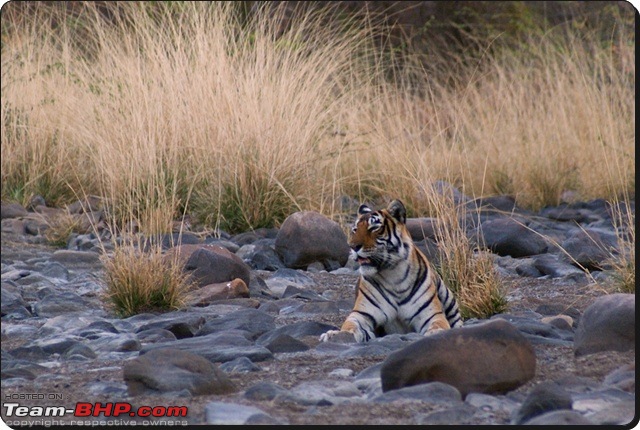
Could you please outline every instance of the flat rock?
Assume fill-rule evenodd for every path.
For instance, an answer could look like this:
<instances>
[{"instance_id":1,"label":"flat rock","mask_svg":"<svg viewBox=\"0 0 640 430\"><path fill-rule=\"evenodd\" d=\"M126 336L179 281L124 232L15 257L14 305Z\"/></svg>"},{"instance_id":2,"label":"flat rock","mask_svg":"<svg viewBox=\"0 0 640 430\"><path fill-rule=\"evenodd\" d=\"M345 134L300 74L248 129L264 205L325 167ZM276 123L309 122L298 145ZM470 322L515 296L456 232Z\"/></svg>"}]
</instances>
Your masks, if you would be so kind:
<instances>
[{"instance_id":1,"label":"flat rock","mask_svg":"<svg viewBox=\"0 0 640 430\"><path fill-rule=\"evenodd\" d=\"M202 315L190 312L172 312L155 317L150 320L139 323L135 331L136 333L152 329L163 329L169 331L178 339L193 337L206 322L206 318Z\"/></svg>"},{"instance_id":2,"label":"flat rock","mask_svg":"<svg viewBox=\"0 0 640 430\"><path fill-rule=\"evenodd\" d=\"M559 410L555 411L549 412L537 416L528 421L524 422L523 424L528 426L539 425L594 425L595 423L577 412L569 410Z\"/></svg>"},{"instance_id":3,"label":"flat rock","mask_svg":"<svg viewBox=\"0 0 640 430\"><path fill-rule=\"evenodd\" d=\"M41 317L52 317L72 312L84 311L90 308L90 303L82 297L69 291L59 293L55 292L49 293L45 296L33 306L34 313Z\"/></svg>"},{"instance_id":4,"label":"flat rock","mask_svg":"<svg viewBox=\"0 0 640 430\"><path fill-rule=\"evenodd\" d=\"M434 404L450 404L462 401L461 393L454 387L448 384L440 382L431 382L405 387L399 389L387 391L371 400L376 403L386 403L401 400L417 400Z\"/></svg>"},{"instance_id":5,"label":"flat rock","mask_svg":"<svg viewBox=\"0 0 640 430\"><path fill-rule=\"evenodd\" d=\"M284 422L274 418L260 409L252 406L221 402L210 402L205 407L206 423L214 425L257 425L261 424L268 425L276 425L287 424Z\"/></svg>"},{"instance_id":6,"label":"flat rock","mask_svg":"<svg viewBox=\"0 0 640 430\"><path fill-rule=\"evenodd\" d=\"M213 319L204 324L200 329L196 335L200 336L234 329L243 330L250 333L255 338L268 331L275 329L274 316L262 311L255 309L249 308L227 314L219 318Z\"/></svg>"},{"instance_id":7,"label":"flat rock","mask_svg":"<svg viewBox=\"0 0 640 430\"><path fill-rule=\"evenodd\" d=\"M57 262L66 267L89 266L94 266L101 265L99 253L89 251L59 250L53 253L51 257L51 262Z\"/></svg>"},{"instance_id":8,"label":"flat rock","mask_svg":"<svg viewBox=\"0 0 640 430\"><path fill-rule=\"evenodd\" d=\"M306 336L319 336L329 330L337 330L336 326L331 325L314 321L303 321L294 323L279 327L263 334L255 340L258 345L263 345L271 341L281 335L288 335L294 338L299 339Z\"/></svg>"},{"instance_id":9,"label":"flat rock","mask_svg":"<svg viewBox=\"0 0 640 430\"><path fill-rule=\"evenodd\" d=\"M189 292L186 298L186 304L193 306L206 306L216 301L238 298L246 298L250 296L250 293L246 283L241 278L236 278L230 282L209 284L193 290Z\"/></svg>"},{"instance_id":10,"label":"flat rock","mask_svg":"<svg viewBox=\"0 0 640 430\"><path fill-rule=\"evenodd\" d=\"M272 353L264 347L255 345L250 341L243 337L243 332L239 330L230 330L224 332L176 340L177 341L158 344L149 344L142 347L140 354L145 354L155 349L168 347L194 353L202 356L213 362L225 362L233 360L239 357L246 357L255 362L262 361L273 358Z\"/></svg>"},{"instance_id":11,"label":"flat rock","mask_svg":"<svg viewBox=\"0 0 640 430\"><path fill-rule=\"evenodd\" d=\"M533 265L539 272L552 278L572 277L576 279L580 279L585 277L585 272L584 272L573 265L563 256L556 254L542 254L534 257Z\"/></svg>"},{"instance_id":12,"label":"flat rock","mask_svg":"<svg viewBox=\"0 0 640 430\"><path fill-rule=\"evenodd\" d=\"M311 405L324 406L333 405L360 399L361 394L358 388L352 383L348 381L325 380L319 381L307 381L300 383L284 394L279 394L275 400L286 402L292 402L303 405Z\"/></svg>"},{"instance_id":13,"label":"flat rock","mask_svg":"<svg viewBox=\"0 0 640 430\"><path fill-rule=\"evenodd\" d=\"M187 389L192 395L215 394L226 394L238 391L234 385L223 372L218 369L213 363L199 355L186 351L168 348L154 350L125 363L123 369L124 379L127 384L129 395L149 394L156 392L176 392Z\"/></svg>"},{"instance_id":14,"label":"flat rock","mask_svg":"<svg viewBox=\"0 0 640 430\"><path fill-rule=\"evenodd\" d=\"M248 357L243 356L224 363L220 365L220 369L228 373L246 373L261 370L260 366L257 365L251 361Z\"/></svg>"},{"instance_id":15,"label":"flat rock","mask_svg":"<svg viewBox=\"0 0 640 430\"><path fill-rule=\"evenodd\" d=\"M251 400L263 401L267 400L268 401L275 399L278 395L284 395L289 392L289 390L279 385L269 381L264 381L255 384L248 388L244 393L244 397Z\"/></svg>"},{"instance_id":16,"label":"flat rock","mask_svg":"<svg viewBox=\"0 0 640 430\"><path fill-rule=\"evenodd\" d=\"M27 210L21 205L17 203L8 203L2 202L0 205L0 219L15 218L25 216L28 214Z\"/></svg>"}]
</instances>

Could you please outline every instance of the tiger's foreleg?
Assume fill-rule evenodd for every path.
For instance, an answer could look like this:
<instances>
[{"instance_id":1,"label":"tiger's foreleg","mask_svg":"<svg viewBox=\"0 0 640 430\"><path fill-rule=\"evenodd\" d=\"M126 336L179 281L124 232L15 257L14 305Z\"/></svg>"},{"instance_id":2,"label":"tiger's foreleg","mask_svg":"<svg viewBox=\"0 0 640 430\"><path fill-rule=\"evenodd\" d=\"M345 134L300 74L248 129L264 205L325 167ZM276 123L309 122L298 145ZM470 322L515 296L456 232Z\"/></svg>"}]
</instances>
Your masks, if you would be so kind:
<instances>
[{"instance_id":1,"label":"tiger's foreleg","mask_svg":"<svg viewBox=\"0 0 640 430\"><path fill-rule=\"evenodd\" d=\"M330 330L321 335L320 340L324 342L329 341L337 335L344 332L352 334L357 342L365 342L375 337L374 330L374 324L364 318L363 315L357 312L351 312L345 321L342 325L340 330Z\"/></svg>"},{"instance_id":2,"label":"tiger's foreleg","mask_svg":"<svg viewBox=\"0 0 640 430\"><path fill-rule=\"evenodd\" d=\"M442 306L437 298L432 301L432 305L415 318L411 321L416 332L418 332L423 335L429 335L442 330L450 329L451 327L447 319L442 310Z\"/></svg>"}]
</instances>

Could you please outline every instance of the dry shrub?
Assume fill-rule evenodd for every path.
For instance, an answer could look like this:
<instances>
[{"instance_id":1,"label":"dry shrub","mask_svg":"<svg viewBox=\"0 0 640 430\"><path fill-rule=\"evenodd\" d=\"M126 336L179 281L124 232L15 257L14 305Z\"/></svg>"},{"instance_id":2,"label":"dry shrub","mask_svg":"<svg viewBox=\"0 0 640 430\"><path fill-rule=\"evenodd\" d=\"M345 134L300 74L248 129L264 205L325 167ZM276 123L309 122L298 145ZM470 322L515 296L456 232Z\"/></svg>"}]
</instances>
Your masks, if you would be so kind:
<instances>
[{"instance_id":1,"label":"dry shrub","mask_svg":"<svg viewBox=\"0 0 640 430\"><path fill-rule=\"evenodd\" d=\"M635 220L634 209L632 209L630 200L628 199L614 201L611 206L614 223L618 236L619 251L617 255L612 255L610 262L613 268L613 275L615 282L614 288L619 292L635 294L636 287L635 282Z\"/></svg>"},{"instance_id":2,"label":"dry shrub","mask_svg":"<svg viewBox=\"0 0 640 430\"><path fill-rule=\"evenodd\" d=\"M494 263L489 253L475 251L472 241L467 234L466 222L468 209L464 204L455 202L452 194L445 191L427 188L425 193L437 221L435 230L440 256L438 270L446 285L450 288L457 298L463 318L487 318L493 315L505 312L508 305L505 295L505 290L495 269Z\"/></svg>"},{"instance_id":3,"label":"dry shrub","mask_svg":"<svg viewBox=\"0 0 640 430\"><path fill-rule=\"evenodd\" d=\"M179 309L182 305L186 294L191 287L188 277L183 271L178 261L174 261L164 258L159 247L147 252L141 252L135 245L119 245L111 256L104 255L105 276L107 287L105 295L116 313L122 317L126 317L140 313L154 311L165 311Z\"/></svg>"}]
</instances>

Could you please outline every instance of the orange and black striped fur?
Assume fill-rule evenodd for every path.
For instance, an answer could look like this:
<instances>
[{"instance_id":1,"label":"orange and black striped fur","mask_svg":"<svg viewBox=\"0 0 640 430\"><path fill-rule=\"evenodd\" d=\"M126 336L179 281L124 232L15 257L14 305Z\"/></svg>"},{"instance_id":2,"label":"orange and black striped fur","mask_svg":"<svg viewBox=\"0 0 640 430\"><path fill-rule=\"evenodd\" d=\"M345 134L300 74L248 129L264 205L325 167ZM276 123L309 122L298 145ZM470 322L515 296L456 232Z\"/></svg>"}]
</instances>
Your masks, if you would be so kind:
<instances>
[{"instance_id":1,"label":"orange and black striped fur","mask_svg":"<svg viewBox=\"0 0 640 430\"><path fill-rule=\"evenodd\" d=\"M353 258L360 264L355 306L339 330L331 330L321 336L321 341L328 341L339 332L351 332L360 343L385 334L416 332L426 334L463 325L456 299L430 264L426 257L414 244L406 227L406 209L401 201L393 200L385 210L373 211L365 205L360 206L357 219L349 241Z\"/></svg>"}]
</instances>

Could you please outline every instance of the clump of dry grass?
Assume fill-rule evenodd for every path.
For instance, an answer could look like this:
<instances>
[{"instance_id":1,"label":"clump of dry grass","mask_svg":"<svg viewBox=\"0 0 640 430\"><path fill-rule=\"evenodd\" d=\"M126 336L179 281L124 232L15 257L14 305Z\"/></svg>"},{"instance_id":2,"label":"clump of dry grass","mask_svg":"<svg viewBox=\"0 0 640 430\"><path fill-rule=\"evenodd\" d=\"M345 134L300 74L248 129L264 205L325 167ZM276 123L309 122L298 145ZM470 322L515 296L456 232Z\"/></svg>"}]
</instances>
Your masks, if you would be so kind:
<instances>
[{"instance_id":1,"label":"clump of dry grass","mask_svg":"<svg viewBox=\"0 0 640 430\"><path fill-rule=\"evenodd\" d=\"M508 307L504 288L496 271L493 261L488 253L476 252L466 230L467 208L463 203L456 203L451 193L443 192L427 186L425 193L434 215L438 220L435 231L440 255L439 264L437 269L443 280L457 298L463 318L487 318L493 315L505 312Z\"/></svg>"},{"instance_id":2,"label":"clump of dry grass","mask_svg":"<svg viewBox=\"0 0 640 430\"><path fill-rule=\"evenodd\" d=\"M635 281L635 219L634 212L631 207L629 199L615 201L612 207L612 213L615 227L618 234L618 239L619 251L617 255L613 255L609 263L612 265L616 291L626 293L635 293L636 288Z\"/></svg>"},{"instance_id":3,"label":"clump of dry grass","mask_svg":"<svg viewBox=\"0 0 640 430\"><path fill-rule=\"evenodd\" d=\"M126 317L144 312L173 310L182 307L185 296L191 287L190 282L178 261L170 261L161 254L159 246L149 252L141 252L133 245L117 247L111 256L103 256L107 288L104 296L112 306L115 312L122 317Z\"/></svg>"}]
</instances>

